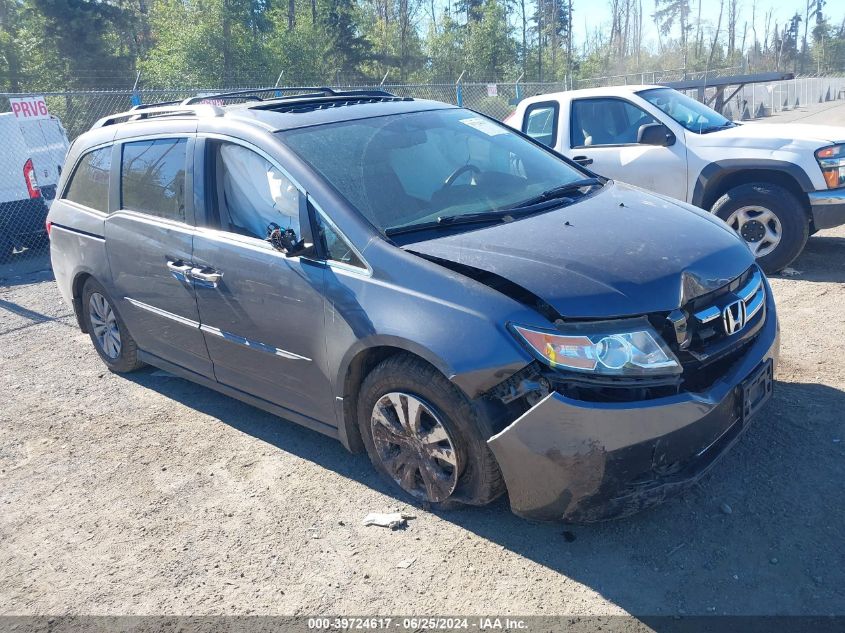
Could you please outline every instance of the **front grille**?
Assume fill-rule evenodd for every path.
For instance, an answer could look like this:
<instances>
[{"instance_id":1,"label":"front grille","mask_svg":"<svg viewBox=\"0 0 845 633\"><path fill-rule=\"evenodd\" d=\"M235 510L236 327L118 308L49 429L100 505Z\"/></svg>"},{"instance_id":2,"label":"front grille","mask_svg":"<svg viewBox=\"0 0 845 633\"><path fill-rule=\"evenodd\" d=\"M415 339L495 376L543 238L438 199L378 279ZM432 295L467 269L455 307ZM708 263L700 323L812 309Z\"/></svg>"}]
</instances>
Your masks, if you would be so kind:
<instances>
[{"instance_id":1,"label":"front grille","mask_svg":"<svg viewBox=\"0 0 845 633\"><path fill-rule=\"evenodd\" d=\"M683 365L683 389L691 391L698 391L706 389L733 364L756 337L763 325L766 317L765 302L765 285L759 269L755 264L741 276L717 290L690 301L682 309L685 316L686 338L681 342L674 342L671 346ZM672 340L675 331L667 332L666 340ZM670 322L671 330L677 330Z\"/></svg>"},{"instance_id":2,"label":"front grille","mask_svg":"<svg viewBox=\"0 0 845 633\"><path fill-rule=\"evenodd\" d=\"M706 345L721 339L740 333L751 324L758 313L764 308L765 300L765 290L760 272L755 268L745 283L735 291L722 294L720 299L704 308L693 313L691 317L699 346ZM737 310L729 310L727 316L723 313L727 307L732 305L737 306ZM729 333L728 329L729 325L733 325L736 330Z\"/></svg>"}]
</instances>

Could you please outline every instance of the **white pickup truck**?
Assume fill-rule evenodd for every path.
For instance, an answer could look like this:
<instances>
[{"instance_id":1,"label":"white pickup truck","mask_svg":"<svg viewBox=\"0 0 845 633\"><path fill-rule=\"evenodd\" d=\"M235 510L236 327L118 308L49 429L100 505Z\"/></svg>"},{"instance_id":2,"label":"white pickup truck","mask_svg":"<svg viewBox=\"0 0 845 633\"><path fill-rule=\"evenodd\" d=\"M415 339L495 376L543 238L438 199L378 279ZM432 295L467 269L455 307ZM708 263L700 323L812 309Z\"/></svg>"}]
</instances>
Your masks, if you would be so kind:
<instances>
[{"instance_id":1,"label":"white pickup truck","mask_svg":"<svg viewBox=\"0 0 845 633\"><path fill-rule=\"evenodd\" d=\"M818 125L747 123L733 122L692 98L666 87L642 85L587 89L536 96L523 100L504 122L598 174L622 181L707 209L724 220L745 239L765 271L776 272L787 266L800 254L810 234L818 230L845 224L845 128Z\"/></svg>"}]
</instances>

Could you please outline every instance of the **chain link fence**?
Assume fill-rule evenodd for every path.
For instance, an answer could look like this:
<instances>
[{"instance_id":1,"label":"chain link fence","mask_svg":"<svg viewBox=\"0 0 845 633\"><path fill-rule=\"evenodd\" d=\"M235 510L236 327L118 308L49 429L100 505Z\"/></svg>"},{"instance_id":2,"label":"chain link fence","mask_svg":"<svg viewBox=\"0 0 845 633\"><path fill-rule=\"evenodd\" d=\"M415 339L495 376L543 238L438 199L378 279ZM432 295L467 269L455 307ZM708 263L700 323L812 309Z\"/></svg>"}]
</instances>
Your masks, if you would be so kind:
<instances>
[{"instance_id":1,"label":"chain link fence","mask_svg":"<svg viewBox=\"0 0 845 633\"><path fill-rule=\"evenodd\" d=\"M46 244L44 223L49 205L53 198L69 142L90 128L100 118L130 109L133 105L177 101L198 95L218 93L226 90L181 88L168 90L78 91L37 93L45 99L51 118L24 122L11 112L14 103L37 95L0 93L0 248L0 264L22 253L37 250ZM340 89L381 88L398 95L457 104L503 120L522 98L577 88L703 79L705 73L693 73L679 69L551 83L454 83L359 85L334 86ZM845 77L801 77L794 80L744 85L725 103L724 112L730 119L759 119L776 113L845 97ZM736 74L736 68L708 72L707 78ZM705 102L715 99L714 88L704 92ZM724 94L729 97L737 87L726 87ZM688 93L694 97L700 96L693 90ZM259 88L247 86L234 89Z\"/></svg>"}]
</instances>

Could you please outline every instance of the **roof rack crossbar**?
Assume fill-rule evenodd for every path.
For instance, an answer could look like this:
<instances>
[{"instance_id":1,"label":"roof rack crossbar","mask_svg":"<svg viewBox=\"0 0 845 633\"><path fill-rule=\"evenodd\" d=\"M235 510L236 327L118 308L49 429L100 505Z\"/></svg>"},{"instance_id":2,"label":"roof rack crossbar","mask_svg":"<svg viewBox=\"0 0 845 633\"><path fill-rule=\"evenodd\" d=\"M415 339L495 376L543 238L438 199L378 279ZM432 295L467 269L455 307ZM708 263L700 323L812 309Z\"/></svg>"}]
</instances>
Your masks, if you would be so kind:
<instances>
[{"instance_id":1,"label":"roof rack crossbar","mask_svg":"<svg viewBox=\"0 0 845 633\"><path fill-rule=\"evenodd\" d=\"M210 100L241 99L248 99L256 101L262 101L266 99L258 96L261 93L273 92L279 95L275 98L284 98L282 93L296 91L311 91L320 93L326 95L332 95L337 94L335 90L331 88L322 86L318 87L306 86L301 87L272 87L240 90L209 94L202 96L197 96L186 99L181 103L188 105L199 103Z\"/></svg>"}]
</instances>

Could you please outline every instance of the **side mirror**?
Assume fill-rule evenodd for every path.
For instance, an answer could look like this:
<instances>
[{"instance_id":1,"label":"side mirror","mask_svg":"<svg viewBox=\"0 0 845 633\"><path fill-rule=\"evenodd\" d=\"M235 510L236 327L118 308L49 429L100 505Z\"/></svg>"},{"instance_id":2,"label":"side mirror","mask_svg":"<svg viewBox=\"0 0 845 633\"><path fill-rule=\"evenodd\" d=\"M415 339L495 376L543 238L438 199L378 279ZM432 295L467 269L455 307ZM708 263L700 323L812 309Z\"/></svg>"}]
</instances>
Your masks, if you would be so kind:
<instances>
[{"instance_id":1,"label":"side mirror","mask_svg":"<svg viewBox=\"0 0 845 633\"><path fill-rule=\"evenodd\" d=\"M668 127L661 123L652 123L640 126L637 137L637 143L640 144L658 146L670 146L674 144L676 140L675 136Z\"/></svg>"},{"instance_id":2,"label":"side mirror","mask_svg":"<svg viewBox=\"0 0 845 633\"><path fill-rule=\"evenodd\" d=\"M266 240L277 250L285 254L286 257L295 257L308 254L313 250L313 244L306 243L304 239L299 239L293 229L289 228L282 230L278 224L272 223L268 226Z\"/></svg>"}]
</instances>

